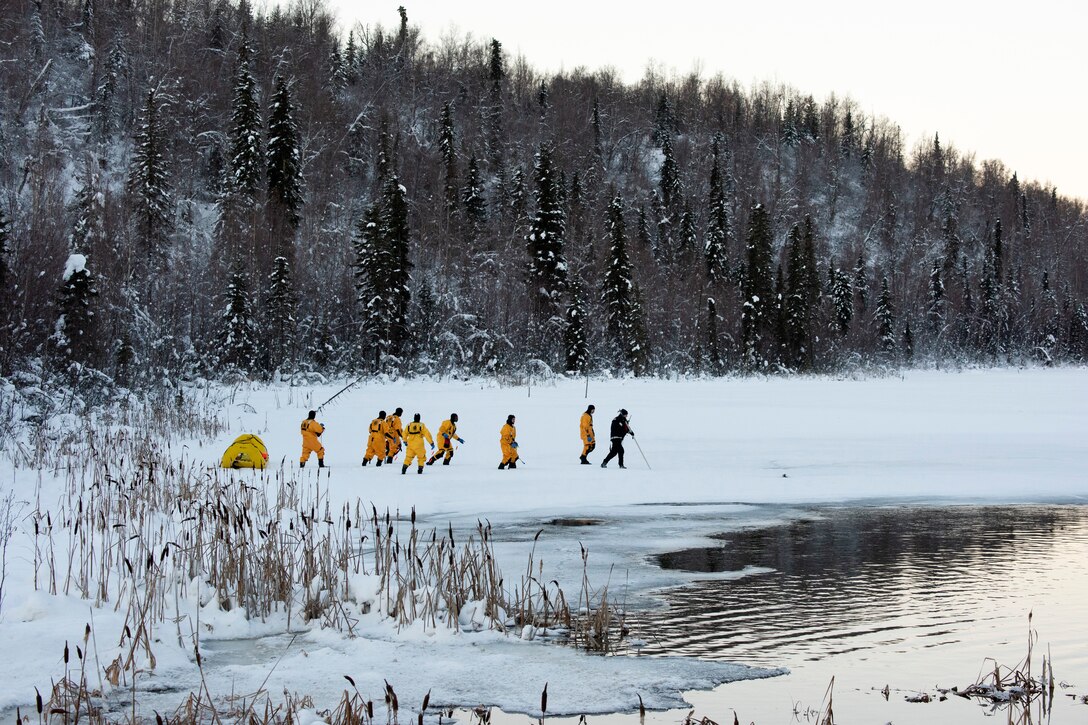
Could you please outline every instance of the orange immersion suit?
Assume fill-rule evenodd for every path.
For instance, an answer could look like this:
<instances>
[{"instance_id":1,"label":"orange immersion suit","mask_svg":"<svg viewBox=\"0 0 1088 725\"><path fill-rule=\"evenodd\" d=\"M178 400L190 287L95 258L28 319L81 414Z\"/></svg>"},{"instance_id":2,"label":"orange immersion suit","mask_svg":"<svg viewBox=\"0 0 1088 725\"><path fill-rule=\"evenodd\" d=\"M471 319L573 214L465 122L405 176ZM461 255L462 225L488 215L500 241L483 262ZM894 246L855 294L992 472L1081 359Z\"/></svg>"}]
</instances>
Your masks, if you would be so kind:
<instances>
[{"instance_id":1,"label":"orange immersion suit","mask_svg":"<svg viewBox=\"0 0 1088 725\"><path fill-rule=\"evenodd\" d=\"M433 463L444 456L447 464L452 458L454 451L451 441L459 439L456 433L457 428L456 423L449 419L441 423L438 432L437 445L437 449L430 459L429 463Z\"/></svg>"},{"instance_id":2,"label":"orange immersion suit","mask_svg":"<svg viewBox=\"0 0 1088 725\"><path fill-rule=\"evenodd\" d=\"M318 437L324 432L324 427L314 419L308 418L301 423L302 445L302 452L300 458L300 463L305 463L310 457L311 453L315 453L319 461L323 461L325 450Z\"/></svg>"},{"instance_id":3,"label":"orange immersion suit","mask_svg":"<svg viewBox=\"0 0 1088 725\"><path fill-rule=\"evenodd\" d=\"M401 449L401 442L403 435L402 423L400 417L394 414L387 417L385 422L386 454L387 462L391 462L394 457L398 455Z\"/></svg>"},{"instance_id":4,"label":"orange immersion suit","mask_svg":"<svg viewBox=\"0 0 1088 725\"><path fill-rule=\"evenodd\" d=\"M500 435L500 442L502 453L502 464L506 465L514 463L518 460L518 455L516 451L516 427L508 423L502 427Z\"/></svg>"},{"instance_id":5,"label":"orange immersion suit","mask_svg":"<svg viewBox=\"0 0 1088 725\"><path fill-rule=\"evenodd\" d=\"M580 433L583 444L583 451L580 457L584 458L595 449L595 437L592 416L589 412L584 412L581 417L580 424Z\"/></svg>"},{"instance_id":6,"label":"orange immersion suit","mask_svg":"<svg viewBox=\"0 0 1088 725\"><path fill-rule=\"evenodd\" d=\"M380 466L385 456L385 420L381 418L375 418L371 423L369 427L369 434L368 443L364 459L364 465L376 456Z\"/></svg>"},{"instance_id":7,"label":"orange immersion suit","mask_svg":"<svg viewBox=\"0 0 1088 725\"><path fill-rule=\"evenodd\" d=\"M421 469L425 464L427 458L424 445L424 439L433 447L434 441L431 433L422 422L413 421L405 427L405 438L406 456L403 462L403 467L408 467L413 459L417 459L417 464Z\"/></svg>"}]
</instances>

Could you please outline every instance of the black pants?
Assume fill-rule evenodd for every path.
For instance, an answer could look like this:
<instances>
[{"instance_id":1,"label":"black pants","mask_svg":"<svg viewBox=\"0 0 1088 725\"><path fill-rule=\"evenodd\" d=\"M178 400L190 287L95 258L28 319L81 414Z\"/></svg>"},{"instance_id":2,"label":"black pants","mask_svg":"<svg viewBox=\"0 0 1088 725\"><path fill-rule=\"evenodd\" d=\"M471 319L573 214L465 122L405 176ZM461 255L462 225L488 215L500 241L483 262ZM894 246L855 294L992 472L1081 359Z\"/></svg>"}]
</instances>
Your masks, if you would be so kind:
<instances>
[{"instance_id":1,"label":"black pants","mask_svg":"<svg viewBox=\"0 0 1088 725\"><path fill-rule=\"evenodd\" d=\"M624 449L622 443L622 439L611 439L611 449L601 465L605 465L615 457L618 457L618 461L621 468L624 464Z\"/></svg>"}]
</instances>

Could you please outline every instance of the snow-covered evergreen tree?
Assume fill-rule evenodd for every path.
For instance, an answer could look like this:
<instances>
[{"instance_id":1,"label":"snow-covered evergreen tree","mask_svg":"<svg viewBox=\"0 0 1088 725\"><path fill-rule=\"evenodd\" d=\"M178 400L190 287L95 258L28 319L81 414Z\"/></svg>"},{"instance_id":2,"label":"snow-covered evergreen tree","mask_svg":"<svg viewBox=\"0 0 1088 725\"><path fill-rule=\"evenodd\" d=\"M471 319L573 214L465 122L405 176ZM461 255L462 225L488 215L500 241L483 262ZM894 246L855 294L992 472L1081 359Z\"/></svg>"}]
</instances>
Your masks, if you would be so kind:
<instances>
[{"instance_id":1,"label":"snow-covered evergreen tree","mask_svg":"<svg viewBox=\"0 0 1088 725\"><path fill-rule=\"evenodd\" d=\"M790 231L788 238L786 300L785 299L786 323L787 357L789 364L803 370L811 368L813 364L814 312L813 305L817 291L812 288L815 281L814 270L810 269L806 246L800 226L796 225Z\"/></svg>"},{"instance_id":2,"label":"snow-covered evergreen tree","mask_svg":"<svg viewBox=\"0 0 1088 725\"><path fill-rule=\"evenodd\" d=\"M458 202L456 146L454 134L451 103L446 102L443 107L440 123L439 150L442 156L444 176L444 194L447 210L450 214L456 214Z\"/></svg>"},{"instance_id":3,"label":"snow-covered evergreen tree","mask_svg":"<svg viewBox=\"0 0 1088 725\"><path fill-rule=\"evenodd\" d=\"M174 207L170 189L170 177L167 159L168 143L163 116L170 98L160 91L158 84L153 84L147 91L143 117L135 142L134 153L129 172L128 189L132 199L137 238L146 256L156 255L163 251L173 227Z\"/></svg>"},{"instance_id":4,"label":"snow-covered evergreen tree","mask_svg":"<svg viewBox=\"0 0 1088 725\"><path fill-rule=\"evenodd\" d=\"M231 102L231 122L229 134L229 149L230 189L254 202L260 189L264 163L261 114L257 82L251 69L252 53L248 38L243 34L238 53L238 62Z\"/></svg>"},{"instance_id":5,"label":"snow-covered evergreen tree","mask_svg":"<svg viewBox=\"0 0 1088 725\"><path fill-rule=\"evenodd\" d=\"M709 216L705 238L704 251L707 276L712 284L724 281L728 274L728 212L721 168L721 148L724 141L720 133L715 135L712 144L712 161L709 184L709 196L708 200Z\"/></svg>"},{"instance_id":6,"label":"snow-covered evergreen tree","mask_svg":"<svg viewBox=\"0 0 1088 725\"><path fill-rule=\"evenodd\" d=\"M527 274L527 283L530 301L530 314L534 317L538 335L548 336L547 328L557 328L553 323L560 315L562 296L565 290L567 267L564 254L565 218L562 206L558 175L554 167L551 148L543 144L535 157L534 177L536 184L536 212L530 223L526 238L529 260Z\"/></svg>"},{"instance_id":7,"label":"snow-covered evergreen tree","mask_svg":"<svg viewBox=\"0 0 1088 725\"><path fill-rule=\"evenodd\" d=\"M646 342L642 319L642 313L627 247L626 228L623 213L623 200L617 195L608 208L607 226L610 244L608 267L606 271L602 299L605 307L606 329L607 337L614 354L614 363L623 369L631 370L637 374L643 372L647 359Z\"/></svg>"},{"instance_id":8,"label":"snow-covered evergreen tree","mask_svg":"<svg viewBox=\"0 0 1088 725\"><path fill-rule=\"evenodd\" d=\"M474 154L470 159L462 195L462 201L464 208L464 218L465 240L473 250L483 234L487 221L487 211L486 200L480 176L480 170Z\"/></svg>"},{"instance_id":9,"label":"snow-covered evergreen tree","mask_svg":"<svg viewBox=\"0 0 1088 725\"><path fill-rule=\"evenodd\" d=\"M895 311L892 302L887 277L883 276L881 280L881 291L877 303L875 314L878 327L877 331L879 340L883 349L887 353L893 353L896 347L895 324Z\"/></svg>"},{"instance_id":10,"label":"snow-covered evergreen tree","mask_svg":"<svg viewBox=\"0 0 1088 725\"><path fill-rule=\"evenodd\" d=\"M221 318L220 344L218 347L220 364L229 367L233 367L247 374L256 370L258 354L257 335L253 312L253 308L247 276L240 263L235 263L224 297L225 306Z\"/></svg>"},{"instance_id":11,"label":"snow-covered evergreen tree","mask_svg":"<svg viewBox=\"0 0 1088 725\"><path fill-rule=\"evenodd\" d=\"M384 352L394 355L403 354L409 341L409 322L408 317L411 299L410 280L410 269L411 234L408 215L407 190L401 183L399 176L394 172L386 183L383 191L381 225L380 229L382 244L385 249L385 265L383 271L382 286L385 328L382 340Z\"/></svg>"},{"instance_id":12,"label":"snow-covered evergreen tree","mask_svg":"<svg viewBox=\"0 0 1088 725\"><path fill-rule=\"evenodd\" d=\"M573 282L570 287L570 300L566 312L566 325L564 333L565 370L569 373L576 373L583 374L587 371L589 359L586 325L587 306L581 283Z\"/></svg>"},{"instance_id":13,"label":"snow-covered evergreen tree","mask_svg":"<svg viewBox=\"0 0 1088 725\"><path fill-rule=\"evenodd\" d=\"M853 294L850 276L841 269L835 268L830 270L830 292L836 326L841 335L846 335L849 331L853 315Z\"/></svg>"},{"instance_id":14,"label":"snow-covered evergreen tree","mask_svg":"<svg viewBox=\"0 0 1088 725\"><path fill-rule=\"evenodd\" d=\"M297 298L293 285L289 261L286 257L280 256L273 261L273 269L269 277L267 301L267 313L268 325L266 336L270 370L275 371L290 361L295 349L296 323L295 312L297 305Z\"/></svg>"},{"instance_id":15,"label":"snow-covered evergreen tree","mask_svg":"<svg viewBox=\"0 0 1088 725\"><path fill-rule=\"evenodd\" d=\"M98 294L94 278L87 268L87 256L73 252L67 259L58 296L57 306L59 313L54 326L53 341L62 361L93 366L97 365L100 342L96 321L94 300Z\"/></svg>"},{"instance_id":16,"label":"snow-covered evergreen tree","mask_svg":"<svg viewBox=\"0 0 1088 725\"><path fill-rule=\"evenodd\" d=\"M927 309L927 318L934 334L940 334L944 326L946 313L945 288L941 273L941 263L934 263L930 276L929 293L929 303Z\"/></svg>"},{"instance_id":17,"label":"snow-covered evergreen tree","mask_svg":"<svg viewBox=\"0 0 1088 725\"><path fill-rule=\"evenodd\" d=\"M706 345L705 362L707 372L713 375L721 374L723 363L720 345L719 319L715 298L707 297Z\"/></svg>"},{"instance_id":18,"label":"snow-covered evergreen tree","mask_svg":"<svg viewBox=\"0 0 1088 725\"><path fill-rule=\"evenodd\" d=\"M772 260L772 235L769 217L764 205L757 203L750 210L746 251L746 271L743 282L742 308L741 312L742 328L742 342L745 364L751 368L761 368L769 362L771 349L775 346L774 334Z\"/></svg>"},{"instance_id":19,"label":"snow-covered evergreen tree","mask_svg":"<svg viewBox=\"0 0 1088 725\"><path fill-rule=\"evenodd\" d=\"M275 81L275 90L269 111L267 157L267 177L269 200L274 209L278 209L292 230L298 227L300 219L300 210L303 203L303 187L299 133L296 119L297 109L292 97L291 84L280 74Z\"/></svg>"}]
</instances>

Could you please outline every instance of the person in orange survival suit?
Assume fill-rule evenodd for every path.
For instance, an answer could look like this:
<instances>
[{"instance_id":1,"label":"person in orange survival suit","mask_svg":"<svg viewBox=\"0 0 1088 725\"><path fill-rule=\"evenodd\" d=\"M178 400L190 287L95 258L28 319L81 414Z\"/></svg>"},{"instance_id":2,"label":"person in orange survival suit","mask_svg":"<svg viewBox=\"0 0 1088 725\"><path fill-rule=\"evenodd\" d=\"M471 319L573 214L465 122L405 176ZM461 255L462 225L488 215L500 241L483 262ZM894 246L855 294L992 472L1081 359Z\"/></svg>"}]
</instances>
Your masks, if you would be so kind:
<instances>
[{"instance_id":1,"label":"person in orange survival suit","mask_svg":"<svg viewBox=\"0 0 1088 725\"><path fill-rule=\"evenodd\" d=\"M402 475L406 472L413 459L417 461L418 468L417 474L423 473L426 456L424 445L424 439L429 443L432 451L435 447L433 438L429 430L420 420L420 414L415 412L412 422L405 427L405 439L406 455L402 467Z\"/></svg>"},{"instance_id":2,"label":"person in orange survival suit","mask_svg":"<svg viewBox=\"0 0 1088 725\"><path fill-rule=\"evenodd\" d=\"M595 437L593 427L593 414L595 411L595 405L589 405L586 410L582 415L580 421L580 433L583 444L583 451L580 458L581 465L589 465L587 455L595 449Z\"/></svg>"},{"instance_id":3,"label":"person in orange survival suit","mask_svg":"<svg viewBox=\"0 0 1088 725\"><path fill-rule=\"evenodd\" d=\"M502 453L502 461L498 467L501 470L507 467L512 470L516 468L516 462L519 457L516 451L518 445L516 438L515 416L512 414L507 417L505 425L502 428L500 434L500 442Z\"/></svg>"},{"instance_id":4,"label":"person in orange survival suit","mask_svg":"<svg viewBox=\"0 0 1088 725\"><path fill-rule=\"evenodd\" d=\"M386 451L386 463L391 464L400 451L403 435L402 422L400 417L403 413L403 408L397 407L392 415L388 416L385 423Z\"/></svg>"},{"instance_id":5,"label":"person in orange survival suit","mask_svg":"<svg viewBox=\"0 0 1088 725\"><path fill-rule=\"evenodd\" d=\"M444 455L443 465L449 465L454 453L451 441L455 440L462 444L464 443L464 439L457 436L457 423L459 418L457 413L452 413L449 418L442 423L439 428L437 442L437 450L427 462L427 465L431 465Z\"/></svg>"},{"instance_id":6,"label":"person in orange survival suit","mask_svg":"<svg viewBox=\"0 0 1088 725\"><path fill-rule=\"evenodd\" d=\"M324 430L324 426L316 421L316 411L310 410L307 418L301 423L302 445L302 452L300 458L300 468L304 467L311 454L316 453L319 468L323 468L325 450L319 439Z\"/></svg>"},{"instance_id":7,"label":"person in orange survival suit","mask_svg":"<svg viewBox=\"0 0 1088 725\"><path fill-rule=\"evenodd\" d=\"M386 413L383 409L369 426L369 432L368 443L362 465L367 466L372 458L377 457L377 461L376 466L381 466L386 452L385 421L386 417Z\"/></svg>"}]
</instances>

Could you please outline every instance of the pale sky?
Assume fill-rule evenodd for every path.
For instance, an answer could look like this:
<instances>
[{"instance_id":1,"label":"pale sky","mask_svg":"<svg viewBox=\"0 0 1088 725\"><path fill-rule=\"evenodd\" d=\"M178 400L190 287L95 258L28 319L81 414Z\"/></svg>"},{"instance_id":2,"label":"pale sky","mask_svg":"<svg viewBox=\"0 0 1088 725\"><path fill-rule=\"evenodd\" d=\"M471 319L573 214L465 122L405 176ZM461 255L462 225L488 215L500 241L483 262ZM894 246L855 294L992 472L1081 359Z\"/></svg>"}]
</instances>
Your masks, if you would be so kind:
<instances>
[{"instance_id":1,"label":"pale sky","mask_svg":"<svg viewBox=\"0 0 1088 725\"><path fill-rule=\"evenodd\" d=\"M1053 183L1060 193L1088 200L1088 78L1088 2L1068 0L1037 0L1019 3L921 0L897 4L894 11L878 0L789 0L754 2L673 0L613 2L554 0L544 2L427 0L330 0L346 28L354 21L395 28L399 22L395 7L403 1L411 24L420 27L427 41L436 41L452 30L485 40L496 37L511 56L520 53L538 70L614 67L627 82L637 81L650 63L683 76L696 69L706 79L720 72L747 87L762 80L786 83L822 99L832 92L852 98L865 113L886 117L903 127L910 145L939 131L943 144L975 153L977 161L997 157L1024 179Z\"/></svg>"}]
</instances>

